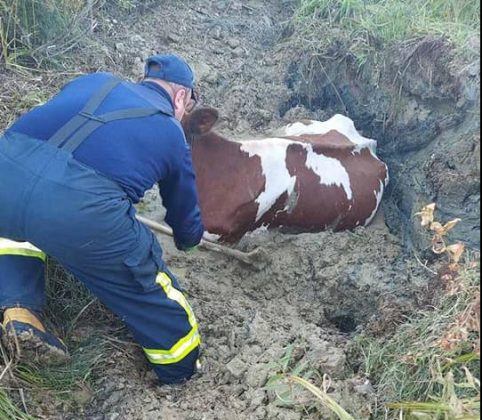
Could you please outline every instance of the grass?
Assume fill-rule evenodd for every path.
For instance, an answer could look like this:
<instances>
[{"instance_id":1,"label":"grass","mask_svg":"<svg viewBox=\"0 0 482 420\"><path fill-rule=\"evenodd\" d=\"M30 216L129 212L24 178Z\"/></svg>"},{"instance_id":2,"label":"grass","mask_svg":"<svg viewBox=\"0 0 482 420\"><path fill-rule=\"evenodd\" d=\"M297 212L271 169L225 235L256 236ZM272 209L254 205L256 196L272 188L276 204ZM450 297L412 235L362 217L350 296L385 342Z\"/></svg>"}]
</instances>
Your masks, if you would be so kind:
<instances>
[{"instance_id":1,"label":"grass","mask_svg":"<svg viewBox=\"0 0 482 420\"><path fill-rule=\"evenodd\" d=\"M92 384L101 371L110 350L107 341L99 337L93 337L76 345L71 355L71 361L67 364L60 366L50 366L46 367L13 363L7 363L8 369L5 376L8 382L3 382L0 388L0 418L9 418L29 419L33 418L27 412L30 408L32 412L44 411L62 405L62 412L73 412L84 407L93 398ZM17 393L21 396L21 405L16 397ZM23 404L23 410L19 409Z\"/></svg>"},{"instance_id":2,"label":"grass","mask_svg":"<svg viewBox=\"0 0 482 420\"><path fill-rule=\"evenodd\" d=\"M432 308L420 312L400 325L392 336L376 337L361 334L355 337L353 357L361 361L360 376L369 379L374 386L377 398L373 403L373 419L430 419L434 420L475 419L480 417L480 297L479 277L480 273L480 261L478 255L466 255L464 264L460 265L456 278L447 279L446 274L441 276L438 293ZM272 366L277 372L271 376L266 386L280 405L291 408L298 407L308 413L323 413L328 410L337 418L347 420L355 418L328 393L330 379L310 368L306 362L296 360L293 344L287 348L283 357ZM307 391L316 398L308 398L302 392Z\"/></svg>"},{"instance_id":3,"label":"grass","mask_svg":"<svg viewBox=\"0 0 482 420\"><path fill-rule=\"evenodd\" d=\"M0 389L0 419L17 420L34 420L31 416L18 409L16 405L15 405L7 394L7 393Z\"/></svg>"},{"instance_id":4,"label":"grass","mask_svg":"<svg viewBox=\"0 0 482 420\"><path fill-rule=\"evenodd\" d=\"M380 418L384 413L386 408L400 416L421 416L425 414L434 419L470 418L480 414L480 331L480 324L476 314L478 304L480 307L480 289L478 283L480 268L472 263L462 267L458 279L459 287L456 293L442 294L432 310L421 312L399 327L396 333L388 339L359 336L355 344L363 358L363 373L375 383L380 400Z\"/></svg>"},{"instance_id":5,"label":"grass","mask_svg":"<svg viewBox=\"0 0 482 420\"><path fill-rule=\"evenodd\" d=\"M337 416L341 420L354 420L354 418L345 410L332 398L323 390L317 387L307 380L303 378L296 376L288 376L288 382L300 385L307 390L317 398L323 406L327 408Z\"/></svg>"},{"instance_id":6,"label":"grass","mask_svg":"<svg viewBox=\"0 0 482 420\"><path fill-rule=\"evenodd\" d=\"M299 343L293 343L287 347L283 356L271 366L276 372L269 379L266 385L266 389L275 397L275 404L280 406L292 408L299 408L307 414L319 412L321 407L341 420L355 420L327 391L330 386L330 379L327 374L323 375L315 369L311 368L309 362L305 361L296 361L295 348L299 346ZM306 397L306 391L316 398L315 400Z\"/></svg>"},{"instance_id":7,"label":"grass","mask_svg":"<svg viewBox=\"0 0 482 420\"><path fill-rule=\"evenodd\" d=\"M75 391L83 391L82 395L88 393L93 380L101 369L105 362L108 353L106 341L98 337L95 337L77 345L72 355L72 359L70 363L56 367L41 367L21 365L16 366L14 371L16 378L23 384L37 393L51 392L57 399L64 401L64 408L72 410L78 406L80 401ZM83 402L88 402L86 398Z\"/></svg>"},{"instance_id":8,"label":"grass","mask_svg":"<svg viewBox=\"0 0 482 420\"><path fill-rule=\"evenodd\" d=\"M47 296L48 306L47 315L59 336L65 339L71 354L71 362L60 366L41 366L21 364L13 361L2 347L3 364L0 358L0 419L33 419L26 413L29 407L35 412L35 407L43 407L42 410L62 406L62 413L75 412L87 405L93 396L92 385L100 375L112 350L112 339L103 336L99 333L88 333L86 337L75 335L75 327L79 324L92 324L92 320L113 322L102 305L77 281L53 261L48 260L47 269Z\"/></svg>"},{"instance_id":9,"label":"grass","mask_svg":"<svg viewBox=\"0 0 482 420\"><path fill-rule=\"evenodd\" d=\"M323 46L332 42L347 42L350 46L350 50L362 65L370 54L375 50L381 50L395 43L426 36L440 37L448 39L462 56L472 56L479 53L478 46L471 46L472 39L479 37L480 29L480 2L472 0L424 0L420 1L390 0L300 0L299 7L296 14L295 22L300 23L311 22L313 27L326 27L327 38L323 38Z\"/></svg>"},{"instance_id":10,"label":"grass","mask_svg":"<svg viewBox=\"0 0 482 420\"><path fill-rule=\"evenodd\" d=\"M78 47L85 45L88 40L88 34L92 32L102 18L104 9L119 10L125 14L150 5L153 1L129 0L0 0L0 61L5 68L21 70L28 68L43 68L47 62L50 66L58 65L60 60L65 60L66 56Z\"/></svg>"},{"instance_id":11,"label":"grass","mask_svg":"<svg viewBox=\"0 0 482 420\"><path fill-rule=\"evenodd\" d=\"M6 68L40 67L45 60L53 60L57 57L65 54L80 43L86 32L91 29L92 21L92 7L96 2L80 0L0 0L0 57Z\"/></svg>"},{"instance_id":12,"label":"grass","mask_svg":"<svg viewBox=\"0 0 482 420\"><path fill-rule=\"evenodd\" d=\"M106 314L105 309L95 297L78 281L54 261L49 259L47 263L47 308L46 312L47 318L53 320L56 329L62 331L62 335L68 336L74 329L77 323L84 317L88 319L89 317L98 318L99 313ZM62 322L55 322L56 319Z\"/></svg>"}]
</instances>

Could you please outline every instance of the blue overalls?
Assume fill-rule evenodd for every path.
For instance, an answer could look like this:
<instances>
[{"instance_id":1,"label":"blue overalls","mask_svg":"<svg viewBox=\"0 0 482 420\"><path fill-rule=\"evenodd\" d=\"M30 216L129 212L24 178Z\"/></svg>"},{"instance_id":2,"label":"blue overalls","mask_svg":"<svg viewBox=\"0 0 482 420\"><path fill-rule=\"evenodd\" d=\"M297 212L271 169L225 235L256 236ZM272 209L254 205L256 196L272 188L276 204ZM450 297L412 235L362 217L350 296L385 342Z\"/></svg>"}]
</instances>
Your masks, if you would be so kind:
<instances>
[{"instance_id":1,"label":"blue overalls","mask_svg":"<svg viewBox=\"0 0 482 420\"><path fill-rule=\"evenodd\" d=\"M117 120L147 117L164 111L158 107L132 108L95 115L95 111L120 81L111 77L87 103L81 112L65 124L46 142L20 133L7 131L0 143L0 309L18 306L41 312L44 305L44 263L47 255L54 257L108 307L122 319L130 329L163 383L175 383L187 379L193 374L198 357L200 341L198 326L192 310L175 278L165 265L159 243L151 231L136 219L133 203L123 188L117 183L74 158L72 154L88 136L104 124Z\"/></svg>"}]
</instances>

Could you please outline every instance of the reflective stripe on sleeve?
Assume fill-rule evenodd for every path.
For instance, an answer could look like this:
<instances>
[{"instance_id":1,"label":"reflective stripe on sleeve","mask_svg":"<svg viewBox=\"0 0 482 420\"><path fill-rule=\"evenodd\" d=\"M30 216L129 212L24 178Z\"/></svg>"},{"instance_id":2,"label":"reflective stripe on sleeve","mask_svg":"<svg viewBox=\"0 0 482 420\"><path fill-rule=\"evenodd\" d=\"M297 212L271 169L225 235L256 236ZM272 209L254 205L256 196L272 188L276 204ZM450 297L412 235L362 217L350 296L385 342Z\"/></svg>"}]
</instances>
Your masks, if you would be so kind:
<instances>
[{"instance_id":1,"label":"reflective stripe on sleeve","mask_svg":"<svg viewBox=\"0 0 482 420\"><path fill-rule=\"evenodd\" d=\"M168 298L178 303L186 312L191 329L189 333L172 346L169 350L153 349L143 348L149 361L154 364L171 364L179 362L192 352L195 348L199 346L201 342L198 330L198 325L193 312L187 300L182 292L173 287L172 282L168 275L161 271L156 278L156 283L160 285Z\"/></svg>"},{"instance_id":2,"label":"reflective stripe on sleeve","mask_svg":"<svg viewBox=\"0 0 482 420\"><path fill-rule=\"evenodd\" d=\"M0 256L5 255L13 255L30 257L39 258L43 261L47 260L46 259L46 254L36 247L28 242L19 242L3 238L0 238Z\"/></svg>"}]
</instances>

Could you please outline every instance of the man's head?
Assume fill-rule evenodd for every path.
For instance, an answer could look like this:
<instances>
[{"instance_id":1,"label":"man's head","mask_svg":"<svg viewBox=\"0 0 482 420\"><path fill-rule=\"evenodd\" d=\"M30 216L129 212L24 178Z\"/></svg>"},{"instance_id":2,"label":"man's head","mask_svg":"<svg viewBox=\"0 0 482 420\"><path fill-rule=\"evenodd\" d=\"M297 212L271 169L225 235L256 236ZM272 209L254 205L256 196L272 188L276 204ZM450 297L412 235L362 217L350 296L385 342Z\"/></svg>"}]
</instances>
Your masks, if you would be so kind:
<instances>
[{"instance_id":1,"label":"man's head","mask_svg":"<svg viewBox=\"0 0 482 420\"><path fill-rule=\"evenodd\" d=\"M194 107L196 103L196 98L194 92L194 75L192 70L188 64L181 58L173 54L164 54L149 57L146 61L144 75L145 79L153 81L157 83L167 90L170 95L174 105L175 115L178 120L181 120L185 112L190 112Z\"/></svg>"}]
</instances>

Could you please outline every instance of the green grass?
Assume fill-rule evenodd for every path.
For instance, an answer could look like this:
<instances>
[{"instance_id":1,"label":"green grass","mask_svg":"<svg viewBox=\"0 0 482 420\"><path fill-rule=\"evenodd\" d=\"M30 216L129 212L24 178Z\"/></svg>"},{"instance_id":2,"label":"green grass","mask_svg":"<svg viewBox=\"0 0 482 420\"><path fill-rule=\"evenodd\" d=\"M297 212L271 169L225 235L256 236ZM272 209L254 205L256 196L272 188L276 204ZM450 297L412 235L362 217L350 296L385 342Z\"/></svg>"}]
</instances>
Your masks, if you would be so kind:
<instances>
[{"instance_id":1,"label":"green grass","mask_svg":"<svg viewBox=\"0 0 482 420\"><path fill-rule=\"evenodd\" d=\"M31 416L18 409L16 405L12 401L6 392L4 392L0 387L0 419L17 420L34 420Z\"/></svg>"},{"instance_id":2,"label":"green grass","mask_svg":"<svg viewBox=\"0 0 482 420\"><path fill-rule=\"evenodd\" d=\"M86 405L93 396L92 385L101 374L102 370L112 351L111 340L96 332L80 335L76 334L76 328L79 324L91 326L93 322L113 322L103 306L77 281L52 260L48 260L47 269L47 320L59 336L64 339L71 353L71 359L69 363L59 366L42 366L14 363L2 348L3 366L9 366L3 380L0 384L0 419L33 419L21 410L21 405L17 397L18 390L23 390L26 394L26 408L34 412L37 405L51 407L62 407L62 413L72 413ZM5 369L0 362L0 373Z\"/></svg>"},{"instance_id":3,"label":"green grass","mask_svg":"<svg viewBox=\"0 0 482 420\"><path fill-rule=\"evenodd\" d=\"M60 265L51 259L47 260L47 307L46 314L48 319L50 319L58 331L62 331L65 336L69 335L74 329L77 323L84 318L99 318L99 314L106 314L105 309L95 297L78 281L70 274L65 271Z\"/></svg>"},{"instance_id":4,"label":"green grass","mask_svg":"<svg viewBox=\"0 0 482 420\"><path fill-rule=\"evenodd\" d=\"M102 23L107 10L115 14L119 13L122 17L130 16L134 13L147 11L158 3L154 0L0 0L0 61L4 67L12 69L37 68L45 67L46 63L51 67L57 67L69 56L72 51L79 47L88 45L90 34L98 24Z\"/></svg>"},{"instance_id":5,"label":"green grass","mask_svg":"<svg viewBox=\"0 0 482 420\"><path fill-rule=\"evenodd\" d=\"M345 40L351 43L351 50L362 63L373 49L382 49L397 42L406 41L417 37L430 36L447 38L461 55L468 55L479 54L476 46L471 47L471 39L480 35L480 5L478 1L472 0L355 0L300 0L295 21L300 22L312 21L314 26L326 26L330 31L329 39L323 39L323 43L330 41Z\"/></svg>"},{"instance_id":6,"label":"green grass","mask_svg":"<svg viewBox=\"0 0 482 420\"><path fill-rule=\"evenodd\" d=\"M93 396L92 386L94 381L100 374L111 349L107 340L94 336L81 343L77 343L71 355L71 361L65 365L57 366L41 366L21 364L10 365L8 374L9 378L7 387L4 382L0 386L0 419L33 419L30 415L20 409L21 405L16 395L19 390L25 395L25 409L34 412L38 412L37 406L58 407L61 402L63 412L73 412L89 403Z\"/></svg>"},{"instance_id":7,"label":"green grass","mask_svg":"<svg viewBox=\"0 0 482 420\"><path fill-rule=\"evenodd\" d=\"M71 356L71 362L57 367L53 366L42 367L22 365L16 366L14 370L15 377L26 387L32 391L32 394L41 395L46 393L50 393L53 399L64 401L64 409L69 410L73 410L83 403L79 400L90 390L93 381L108 357L108 342L98 337L94 337L76 346ZM87 403L88 397L82 402ZM78 398L78 391L82 397Z\"/></svg>"},{"instance_id":8,"label":"green grass","mask_svg":"<svg viewBox=\"0 0 482 420\"><path fill-rule=\"evenodd\" d=\"M308 361L296 361L295 348L301 346L301 343L293 343L286 348L283 356L277 361L272 363L271 367L275 372L270 376L266 386L267 391L274 396L274 401L276 405L289 408L296 408L307 413L316 413L320 411L320 406L341 420L354 420L354 418L326 392L325 387L326 383L330 381L329 377L312 368ZM306 398L308 392L316 398Z\"/></svg>"}]
</instances>

